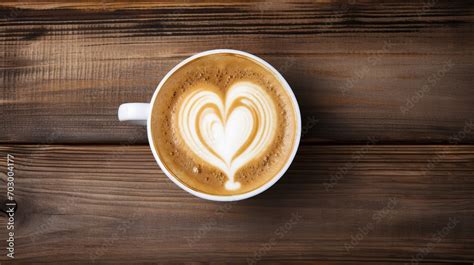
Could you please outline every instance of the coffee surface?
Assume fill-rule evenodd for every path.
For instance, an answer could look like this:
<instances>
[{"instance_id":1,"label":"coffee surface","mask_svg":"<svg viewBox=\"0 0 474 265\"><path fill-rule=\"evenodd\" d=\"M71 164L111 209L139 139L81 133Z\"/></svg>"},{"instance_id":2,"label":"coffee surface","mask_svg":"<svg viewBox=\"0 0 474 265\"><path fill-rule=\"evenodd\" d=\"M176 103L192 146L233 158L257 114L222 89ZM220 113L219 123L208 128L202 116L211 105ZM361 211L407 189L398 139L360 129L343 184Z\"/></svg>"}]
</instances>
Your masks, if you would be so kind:
<instances>
[{"instance_id":1,"label":"coffee surface","mask_svg":"<svg viewBox=\"0 0 474 265\"><path fill-rule=\"evenodd\" d=\"M204 56L191 61L180 68L169 77L159 91L152 110L151 131L154 144L161 161L168 171L184 184L194 190L213 195L231 195L245 193L258 188L275 177L289 159L295 141L296 123L295 107L290 96L272 72L263 65L247 57L229 53L221 53Z\"/></svg>"}]
</instances>

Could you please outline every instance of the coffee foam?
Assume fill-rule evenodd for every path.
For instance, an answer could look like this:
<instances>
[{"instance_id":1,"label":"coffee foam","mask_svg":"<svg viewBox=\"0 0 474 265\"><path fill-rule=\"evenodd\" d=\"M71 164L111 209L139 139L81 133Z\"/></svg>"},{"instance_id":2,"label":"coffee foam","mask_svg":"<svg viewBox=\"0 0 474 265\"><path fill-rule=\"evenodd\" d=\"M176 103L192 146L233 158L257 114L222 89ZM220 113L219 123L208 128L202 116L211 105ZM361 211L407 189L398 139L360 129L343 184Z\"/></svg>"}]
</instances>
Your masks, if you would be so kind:
<instances>
[{"instance_id":1,"label":"coffee foam","mask_svg":"<svg viewBox=\"0 0 474 265\"><path fill-rule=\"evenodd\" d=\"M218 94L209 89L209 85L203 85L188 95L179 107L178 122L178 128L184 141L194 153L210 164L222 170L228 178L224 187L228 190L236 190L240 188L240 183L234 180L234 173L248 162L258 157L273 140L276 128L276 110L271 98L259 85L247 81L233 84L225 94Z\"/></svg>"},{"instance_id":2,"label":"coffee foam","mask_svg":"<svg viewBox=\"0 0 474 265\"><path fill-rule=\"evenodd\" d=\"M152 110L151 123L153 142L163 164L180 182L195 190L209 194L222 195L240 194L256 189L270 180L281 170L290 155L295 139L296 118L292 100L281 84L270 71L258 63L245 57L230 54L207 55L190 62L174 73L162 86Z\"/></svg>"}]
</instances>

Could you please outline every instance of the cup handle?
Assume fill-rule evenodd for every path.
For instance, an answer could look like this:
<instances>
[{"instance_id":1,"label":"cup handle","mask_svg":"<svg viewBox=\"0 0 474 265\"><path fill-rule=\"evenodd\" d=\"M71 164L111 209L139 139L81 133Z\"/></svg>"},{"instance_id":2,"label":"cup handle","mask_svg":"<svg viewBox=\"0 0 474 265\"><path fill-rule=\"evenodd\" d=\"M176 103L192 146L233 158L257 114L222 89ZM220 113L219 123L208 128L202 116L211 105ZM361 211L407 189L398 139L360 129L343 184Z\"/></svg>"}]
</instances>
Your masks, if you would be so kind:
<instances>
[{"instance_id":1,"label":"cup handle","mask_svg":"<svg viewBox=\"0 0 474 265\"><path fill-rule=\"evenodd\" d=\"M125 121L129 122L133 124L142 125L147 125L147 121L149 114L150 103L125 103L121 104L118 110L118 117L119 121Z\"/></svg>"}]
</instances>

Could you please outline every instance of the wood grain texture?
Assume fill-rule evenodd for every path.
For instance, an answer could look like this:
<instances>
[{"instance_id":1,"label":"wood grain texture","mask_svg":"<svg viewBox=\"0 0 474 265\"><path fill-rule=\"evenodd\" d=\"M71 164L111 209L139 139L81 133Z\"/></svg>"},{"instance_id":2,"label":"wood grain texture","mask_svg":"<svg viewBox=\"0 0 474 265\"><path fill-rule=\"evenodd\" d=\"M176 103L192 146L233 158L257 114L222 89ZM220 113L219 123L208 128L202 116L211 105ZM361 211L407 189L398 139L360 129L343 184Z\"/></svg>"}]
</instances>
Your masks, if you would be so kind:
<instances>
[{"instance_id":1,"label":"wood grain texture","mask_svg":"<svg viewBox=\"0 0 474 265\"><path fill-rule=\"evenodd\" d=\"M161 78L179 61L197 52L217 48L233 48L247 51L262 57L281 71L293 88L301 106L304 126L310 118L319 121L304 136L303 143L364 143L369 135L385 143L449 143L449 138L474 117L474 102L472 82L474 57L473 6L471 1L434 1L433 5L418 1L404 3L365 1L270 2L172 3L87 1L80 4L46 1L40 3L8 1L0 3L0 102L1 120L0 143L146 143L146 135L142 129L117 122L116 111L121 102L147 102ZM470 134L462 139L461 143L474 143L474 136ZM400 107L409 107L403 113Z\"/></svg>"},{"instance_id":2,"label":"wood grain texture","mask_svg":"<svg viewBox=\"0 0 474 265\"><path fill-rule=\"evenodd\" d=\"M474 146L451 146L430 145L416 146L359 145L351 146L303 146L288 173L272 188L259 196L241 202L226 204L205 201L194 197L181 190L165 177L156 164L147 146L108 146L14 145L0 147L2 160L7 152L15 155L17 212L16 229L17 264L47 263L68 264L82 264L91 262L113 264L125 264L147 262L221 261L246 262L258 257L263 261L301 261L320 260L322 264L345 264L350 261L365 261L375 264L379 261L398 263L411 261L421 250L423 254L419 262L446 262L470 264L474 259L474 195ZM5 162L0 162L1 182L5 181ZM4 226L6 218L2 215L0 227Z\"/></svg>"}]
</instances>

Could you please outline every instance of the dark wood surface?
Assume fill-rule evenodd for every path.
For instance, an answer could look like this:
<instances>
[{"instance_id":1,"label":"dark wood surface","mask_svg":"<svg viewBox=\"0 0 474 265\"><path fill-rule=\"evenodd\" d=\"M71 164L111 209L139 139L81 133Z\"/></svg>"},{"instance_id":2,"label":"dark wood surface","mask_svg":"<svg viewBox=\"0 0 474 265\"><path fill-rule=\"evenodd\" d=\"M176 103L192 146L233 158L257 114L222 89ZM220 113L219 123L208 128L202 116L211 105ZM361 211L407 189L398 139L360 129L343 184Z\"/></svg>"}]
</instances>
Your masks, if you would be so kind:
<instances>
[{"instance_id":1,"label":"dark wood surface","mask_svg":"<svg viewBox=\"0 0 474 265\"><path fill-rule=\"evenodd\" d=\"M6 216L0 213L0 263L5 264L106 264L208 262L330 264L472 264L474 257L474 90L472 83L474 54L473 5L470 1L401 1L233 2L132 2L86 1L79 3L51 1L34 2L4 1L0 4L0 199L4 200L6 185L5 154L15 154L17 215L16 260L5 258ZM167 179L156 164L148 147L144 128L117 122L116 111L121 102L148 102L158 82L175 64L194 53L215 48L234 48L254 53L274 65L290 83L299 101L303 119L303 135L301 148L291 169L277 185L256 198L229 204L204 201L182 191Z\"/></svg>"},{"instance_id":2,"label":"dark wood surface","mask_svg":"<svg viewBox=\"0 0 474 265\"><path fill-rule=\"evenodd\" d=\"M27 263L39 261L53 261L63 264L98 262L128 264L134 261L145 262L160 261L224 261L245 262L260 252L263 260L322 260L335 261L354 260L408 262L431 243L435 246L420 261L472 262L474 245L474 177L474 149L470 146L386 146L303 146L286 176L273 188L254 198L234 203L209 202L189 195L173 184L156 165L147 146L64 146L60 145L26 146L13 145L0 148L1 154L12 153L16 158L17 187L16 196L19 207L17 221L17 238L18 260ZM453 219L454 225L439 242L431 237L446 227ZM444 158L430 168L426 162L440 154ZM274 238L275 242L267 251L264 246ZM333 177L346 168L336 182ZM5 172L5 166L2 162L0 169ZM287 223L288 229L280 231Z\"/></svg>"},{"instance_id":3,"label":"dark wood surface","mask_svg":"<svg viewBox=\"0 0 474 265\"><path fill-rule=\"evenodd\" d=\"M364 143L369 135L388 143L448 143L448 137L462 128L466 120L474 118L474 102L472 81L474 37L472 23L472 6L469 2L437 1L433 7L422 2L406 3L348 2L310 3L290 2L286 3L166 4L111 4L104 1L93 4L5 4L0 11L0 25L2 106L4 131L0 136L0 142L9 143L71 143L114 143L126 141L132 136L139 143L146 143L146 135L134 127L117 122L116 110L121 103L133 101L147 102L159 81L175 64L194 53L215 48L231 48L243 50L259 55L280 70L293 88L301 106L303 119L315 118L319 121L318 126L306 134L303 142L320 143ZM417 102L405 113L400 110L413 96ZM472 134L463 139L463 143L474 143ZM417 93L424 93L418 101ZM441 78L435 75L441 70Z\"/></svg>"}]
</instances>

